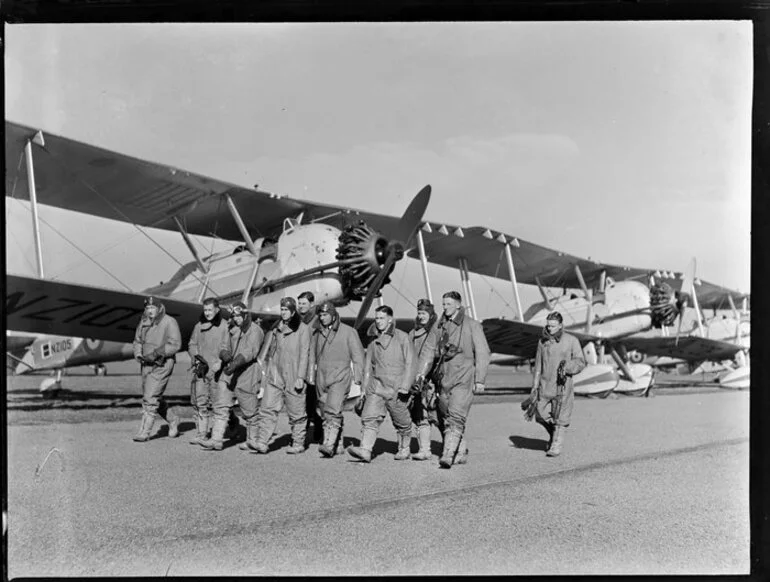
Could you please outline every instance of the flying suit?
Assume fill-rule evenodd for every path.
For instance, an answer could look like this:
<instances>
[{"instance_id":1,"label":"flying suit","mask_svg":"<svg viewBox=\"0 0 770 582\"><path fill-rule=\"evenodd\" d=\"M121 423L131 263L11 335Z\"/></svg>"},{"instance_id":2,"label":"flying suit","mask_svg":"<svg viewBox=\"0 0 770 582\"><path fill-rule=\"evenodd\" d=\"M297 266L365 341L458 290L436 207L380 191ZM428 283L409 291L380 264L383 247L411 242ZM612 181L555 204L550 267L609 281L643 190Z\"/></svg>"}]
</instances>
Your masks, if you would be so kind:
<instances>
[{"instance_id":1,"label":"flying suit","mask_svg":"<svg viewBox=\"0 0 770 582\"><path fill-rule=\"evenodd\" d=\"M418 324L409 332L408 337L413 347L415 368L414 373L414 378L423 377L425 382L430 383L430 390L436 390L429 376L436 360L436 348L438 341L438 336L435 313L428 322L424 327ZM413 399L411 410L411 419L416 427L419 447L419 451L412 456L412 460L427 460L431 458L430 443L430 424L437 424L443 436L443 425L438 425L438 420L436 410L427 410L424 394L416 394Z\"/></svg>"},{"instance_id":2,"label":"flying suit","mask_svg":"<svg viewBox=\"0 0 770 582\"><path fill-rule=\"evenodd\" d=\"M416 326L407 334L414 351L414 380L419 376L427 378L435 362L438 333L435 322L430 322L425 326ZM426 426L437 421L435 411L429 411L425 409L421 398L415 397L411 412L412 420L417 427Z\"/></svg>"},{"instance_id":3,"label":"flying suit","mask_svg":"<svg viewBox=\"0 0 770 582\"><path fill-rule=\"evenodd\" d=\"M546 329L538 342L535 362L532 397L536 402L536 412L535 417L538 423L544 426L549 433L550 439L548 450L549 456L555 456L560 453L564 427L569 426L574 403L573 376L585 368L586 362L578 340L570 334L560 331L552 335ZM561 397L558 397L557 377L559 364L564 361L564 370L566 377Z\"/></svg>"},{"instance_id":4,"label":"flying suit","mask_svg":"<svg viewBox=\"0 0 770 582\"><path fill-rule=\"evenodd\" d=\"M144 314L136 329L133 348L135 358L145 358L141 366L141 375L143 391L142 407L143 411L143 421L137 441L148 440L155 419L159 416L175 427L178 418L175 412L169 410L163 395L175 364L175 354L181 349L181 335L176 319L167 314L164 305L160 302L155 319L150 319Z\"/></svg>"},{"instance_id":5,"label":"flying suit","mask_svg":"<svg viewBox=\"0 0 770 582\"><path fill-rule=\"evenodd\" d=\"M306 431L310 430L310 424L313 424L314 430L313 441L323 441L322 430L322 418L318 415L316 388L312 378L307 378L308 384L305 391L307 416ZM312 333L314 324L317 319L316 310L316 306L312 306L303 316L301 313L302 322L308 326L309 333ZM308 376L312 375L308 373Z\"/></svg>"},{"instance_id":6,"label":"flying suit","mask_svg":"<svg viewBox=\"0 0 770 582\"><path fill-rule=\"evenodd\" d=\"M372 339L366 349L364 368L363 390L366 396L361 416L362 424L361 446L348 449L352 455L367 461L371 460L371 452L381 424L388 412L399 436L397 460L408 458L412 423L406 400L414 379L414 352L408 335L391 324L380 333L373 323L366 334Z\"/></svg>"},{"instance_id":7,"label":"flying suit","mask_svg":"<svg viewBox=\"0 0 770 582\"><path fill-rule=\"evenodd\" d=\"M480 323L466 315L462 307L450 319L445 316L440 317L437 331L439 339L437 349L441 365L437 365L439 394L437 405L439 427L443 426L445 438L441 464L445 467L448 461L450 466L464 433L467 419L473 398L474 383L484 383L490 358L490 351ZM455 346L455 353L446 353L446 346Z\"/></svg>"},{"instance_id":8,"label":"flying suit","mask_svg":"<svg viewBox=\"0 0 770 582\"><path fill-rule=\"evenodd\" d=\"M364 351L357 333L352 327L340 322L338 312L331 306L328 311L332 316L332 324L328 327L323 326L318 318L314 324L310 342L308 376L316 385L317 406L319 414L323 418L324 434L323 452L332 448L336 448L337 438L342 433L343 419L342 413L344 401L348 394L353 381L360 384L362 380L364 360Z\"/></svg>"},{"instance_id":9,"label":"flying suit","mask_svg":"<svg viewBox=\"0 0 770 582\"><path fill-rule=\"evenodd\" d=\"M305 393L295 391L295 384L298 379L306 380L310 338L310 330L296 311L288 322L279 321L268 334L257 360L265 371L264 391L258 417L257 441L266 446L275 429L280 411L285 403L292 431L293 453L305 449L306 426L307 417Z\"/></svg>"},{"instance_id":10,"label":"flying suit","mask_svg":"<svg viewBox=\"0 0 770 582\"><path fill-rule=\"evenodd\" d=\"M251 314L245 313L242 326L237 326L232 317L229 324L226 353L220 354L223 364L216 387L212 394L213 423L210 446L202 445L207 448L221 449L225 431L228 423L230 410L234 403L234 394L237 395L239 405L247 428L256 426L258 403L257 399L258 389L259 366L255 363L264 338L264 333L259 324L251 320Z\"/></svg>"},{"instance_id":11,"label":"flying suit","mask_svg":"<svg viewBox=\"0 0 770 582\"><path fill-rule=\"evenodd\" d=\"M209 427L211 415L211 396L215 389L219 373L214 371L213 366L219 359L220 352L228 347L228 321L222 317L222 312L218 311L212 320L208 321L203 314L195 325L188 343L188 354L193 362L198 355L205 361L209 368L204 377L200 378L193 373L191 379L191 403L193 408L197 430L196 438L190 442L199 444L201 440L205 440Z\"/></svg>"}]
</instances>

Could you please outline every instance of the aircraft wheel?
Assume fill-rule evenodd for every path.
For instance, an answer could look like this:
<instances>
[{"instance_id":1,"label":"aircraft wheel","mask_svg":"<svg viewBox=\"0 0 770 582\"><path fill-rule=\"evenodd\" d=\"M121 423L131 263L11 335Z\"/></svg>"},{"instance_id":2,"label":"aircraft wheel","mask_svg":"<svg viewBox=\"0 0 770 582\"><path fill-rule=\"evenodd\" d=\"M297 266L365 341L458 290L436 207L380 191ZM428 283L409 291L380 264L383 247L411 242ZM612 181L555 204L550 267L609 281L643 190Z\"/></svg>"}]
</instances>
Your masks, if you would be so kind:
<instances>
[{"instance_id":1,"label":"aircraft wheel","mask_svg":"<svg viewBox=\"0 0 770 582\"><path fill-rule=\"evenodd\" d=\"M42 395L43 399L56 399L59 393L62 388L61 381L54 378L47 378L41 382L40 387L40 391Z\"/></svg>"}]
</instances>

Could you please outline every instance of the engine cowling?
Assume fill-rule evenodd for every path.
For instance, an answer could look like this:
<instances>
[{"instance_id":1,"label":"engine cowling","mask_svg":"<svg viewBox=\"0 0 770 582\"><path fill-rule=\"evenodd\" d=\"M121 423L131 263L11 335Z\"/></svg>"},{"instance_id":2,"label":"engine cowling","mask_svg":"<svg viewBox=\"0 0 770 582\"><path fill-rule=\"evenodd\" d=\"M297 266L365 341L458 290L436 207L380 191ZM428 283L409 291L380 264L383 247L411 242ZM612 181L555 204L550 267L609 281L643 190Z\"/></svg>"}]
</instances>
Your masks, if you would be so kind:
<instances>
[{"instance_id":1,"label":"engine cowling","mask_svg":"<svg viewBox=\"0 0 770 582\"><path fill-rule=\"evenodd\" d=\"M343 291L347 299L360 301L365 297L370 286L374 281L385 263L389 241L382 235L360 220L357 224L347 226L340 235L336 257L338 261L344 261L339 270ZM390 283L389 275L395 267L391 266L383 284Z\"/></svg>"},{"instance_id":2,"label":"engine cowling","mask_svg":"<svg viewBox=\"0 0 770 582\"><path fill-rule=\"evenodd\" d=\"M676 300L674 291L672 287L666 283L660 283L653 285L650 289L650 302L652 325L656 328L672 325L680 311L680 306Z\"/></svg>"}]
</instances>

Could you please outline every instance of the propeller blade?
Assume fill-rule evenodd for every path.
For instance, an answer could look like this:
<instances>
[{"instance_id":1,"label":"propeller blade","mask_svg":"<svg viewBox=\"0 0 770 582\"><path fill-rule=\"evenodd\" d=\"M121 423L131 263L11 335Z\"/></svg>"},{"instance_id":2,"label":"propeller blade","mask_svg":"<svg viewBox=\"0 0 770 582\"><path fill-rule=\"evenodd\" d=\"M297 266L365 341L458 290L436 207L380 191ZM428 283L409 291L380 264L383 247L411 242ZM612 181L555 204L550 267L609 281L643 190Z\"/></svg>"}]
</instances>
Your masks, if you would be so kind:
<instances>
[{"instance_id":1,"label":"propeller blade","mask_svg":"<svg viewBox=\"0 0 770 582\"><path fill-rule=\"evenodd\" d=\"M678 346L678 343L682 327L684 316L685 311L687 306L687 297L683 297L681 305L679 312L678 319L679 319L677 329L675 341L675 346Z\"/></svg>"},{"instance_id":2,"label":"propeller blade","mask_svg":"<svg viewBox=\"0 0 770 582\"><path fill-rule=\"evenodd\" d=\"M691 296L694 292L694 283L696 267L696 259L694 256L689 263L686 270L684 271L683 276L680 292Z\"/></svg>"},{"instance_id":3,"label":"propeller blade","mask_svg":"<svg viewBox=\"0 0 770 582\"><path fill-rule=\"evenodd\" d=\"M408 246L415 235L422 222L422 220L430 200L431 190L431 185L425 185L418 193L411 202L402 216L398 225L396 232L397 240L401 242L404 248Z\"/></svg>"},{"instance_id":4,"label":"propeller blade","mask_svg":"<svg viewBox=\"0 0 770 582\"><path fill-rule=\"evenodd\" d=\"M404 250L410 243L420 226L430 200L431 186L426 184L413 199L402 216L396 228L396 238L387 246L387 257L376 278L371 284L363 301L355 322L354 326L357 330L363 322L375 297L380 290L391 268L396 261L402 258Z\"/></svg>"},{"instance_id":5,"label":"propeller blade","mask_svg":"<svg viewBox=\"0 0 770 582\"><path fill-rule=\"evenodd\" d=\"M388 274L390 267L394 264L397 259L397 254L395 249L390 249L385 263L374 281L370 286L366 295L363 300L354 324L354 329L358 330L363 322L376 295L379 291L384 281Z\"/></svg>"}]
</instances>

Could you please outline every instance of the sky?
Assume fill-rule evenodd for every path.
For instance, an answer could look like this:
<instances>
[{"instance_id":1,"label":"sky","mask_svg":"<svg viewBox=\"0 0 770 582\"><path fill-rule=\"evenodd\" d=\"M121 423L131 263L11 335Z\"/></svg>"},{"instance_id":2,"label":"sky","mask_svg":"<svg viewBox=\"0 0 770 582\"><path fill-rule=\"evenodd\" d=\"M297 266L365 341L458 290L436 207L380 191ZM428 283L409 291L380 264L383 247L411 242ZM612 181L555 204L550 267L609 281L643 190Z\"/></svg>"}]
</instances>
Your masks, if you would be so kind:
<instances>
[{"instance_id":1,"label":"sky","mask_svg":"<svg viewBox=\"0 0 770 582\"><path fill-rule=\"evenodd\" d=\"M426 220L489 227L538 244L608 263L681 271L695 255L698 277L744 292L750 289L752 30L749 21L678 22L236 24L6 25L6 118L101 147L247 186L254 186L299 198L399 216L422 185L432 184L433 194ZM137 290L164 280L190 256L178 233L148 231L175 260L133 227L52 208L41 208L46 277ZM26 203L6 198L6 258L8 273L34 274L30 211ZM400 262L384 299L412 304L425 293L417 261ZM484 316L502 315L512 302L510 284L472 277L477 303ZM457 271L430 266L433 295L460 284ZM540 297L535 289L524 292L525 306ZM222 244L200 239L201 247L217 250Z\"/></svg>"}]
</instances>

